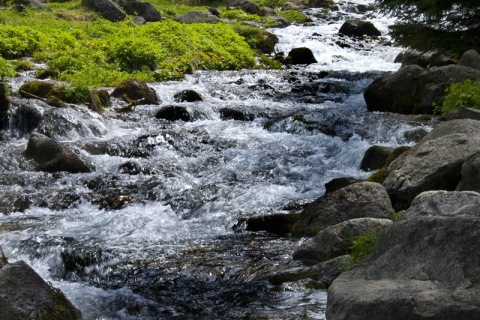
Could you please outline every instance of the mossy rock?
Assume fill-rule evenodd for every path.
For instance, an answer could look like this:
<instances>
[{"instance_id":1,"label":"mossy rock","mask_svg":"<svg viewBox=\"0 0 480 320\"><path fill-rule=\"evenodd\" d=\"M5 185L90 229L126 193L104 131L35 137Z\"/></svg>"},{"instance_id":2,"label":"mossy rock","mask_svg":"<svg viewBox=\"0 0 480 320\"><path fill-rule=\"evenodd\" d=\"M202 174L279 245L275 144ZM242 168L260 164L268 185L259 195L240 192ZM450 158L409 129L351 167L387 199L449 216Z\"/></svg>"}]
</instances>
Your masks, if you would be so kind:
<instances>
[{"instance_id":1,"label":"mossy rock","mask_svg":"<svg viewBox=\"0 0 480 320\"><path fill-rule=\"evenodd\" d=\"M118 85L111 94L112 97L116 97L124 99L128 103L136 102L136 104L158 104L158 98L154 89L150 88L146 83L140 80L136 79L127 79Z\"/></svg>"},{"instance_id":2,"label":"mossy rock","mask_svg":"<svg viewBox=\"0 0 480 320\"><path fill-rule=\"evenodd\" d=\"M59 88L55 83L47 81L32 81L24 83L19 89L19 92L22 97L27 98L31 98L34 96L46 99L50 96L55 96L63 100Z\"/></svg>"},{"instance_id":3,"label":"mossy rock","mask_svg":"<svg viewBox=\"0 0 480 320\"><path fill-rule=\"evenodd\" d=\"M58 79L59 77L59 71L55 69L52 69L48 68L46 69L42 69L37 71L35 75L35 78L43 80L44 79L49 79L47 78L54 79Z\"/></svg>"},{"instance_id":4,"label":"mossy rock","mask_svg":"<svg viewBox=\"0 0 480 320\"><path fill-rule=\"evenodd\" d=\"M360 169L364 171L370 171L380 169L386 164L387 160L392 152L394 152L392 148L374 145L367 149L362 160L360 165Z\"/></svg>"},{"instance_id":5,"label":"mossy rock","mask_svg":"<svg viewBox=\"0 0 480 320\"><path fill-rule=\"evenodd\" d=\"M387 177L388 175L388 171L384 168L377 171L371 175L365 180L369 182L383 183Z\"/></svg>"}]
</instances>

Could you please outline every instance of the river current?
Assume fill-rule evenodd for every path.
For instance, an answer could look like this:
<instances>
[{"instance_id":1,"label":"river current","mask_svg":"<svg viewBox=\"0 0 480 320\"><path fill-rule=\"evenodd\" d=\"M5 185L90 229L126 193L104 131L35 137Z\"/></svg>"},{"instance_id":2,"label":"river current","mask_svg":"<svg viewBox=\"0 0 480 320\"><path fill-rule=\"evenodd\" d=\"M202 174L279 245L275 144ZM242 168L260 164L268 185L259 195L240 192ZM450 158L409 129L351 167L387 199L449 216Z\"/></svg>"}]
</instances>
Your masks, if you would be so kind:
<instances>
[{"instance_id":1,"label":"river current","mask_svg":"<svg viewBox=\"0 0 480 320\"><path fill-rule=\"evenodd\" d=\"M3 201L26 203L24 210L15 209L0 217L0 244L10 262L22 259L28 262L43 278L62 290L87 319L324 319L326 292L305 287L301 281L275 286L256 278L273 270L298 266L291 259L292 251L303 241L232 228L240 218L255 215L288 212L322 195L325 183L337 177L366 178L369 174L358 169L366 148L375 145L391 146L410 145L415 142L406 133L430 128L406 116L367 112L362 90L377 76L400 68L392 62L401 49L389 45L387 35L376 39L353 40L338 35L339 28L346 19L359 17L371 21L385 34L391 20L373 11L364 11L365 0L338 2L338 10L307 9L306 13L314 20L310 25L269 30L280 37L276 50L286 52L295 47L310 47L319 63L275 71L262 70L226 72L200 71L188 76L184 81L151 84L161 100L161 105L137 106L132 114L117 113L114 109L122 104L118 101L102 115L93 114L82 106L60 110L57 115L66 125L51 132L54 138L68 143L95 166L95 172L78 174L49 174L34 171L20 156L29 138L14 129L5 134L0 150L0 185ZM154 118L156 110L171 103L186 106L195 121L168 122ZM203 98L202 102L174 103L174 94L186 89L196 90ZM236 110L244 116L243 120L228 119L221 110ZM33 100L19 101L48 111L48 106ZM11 87L15 90L19 85L12 80Z\"/></svg>"}]
</instances>

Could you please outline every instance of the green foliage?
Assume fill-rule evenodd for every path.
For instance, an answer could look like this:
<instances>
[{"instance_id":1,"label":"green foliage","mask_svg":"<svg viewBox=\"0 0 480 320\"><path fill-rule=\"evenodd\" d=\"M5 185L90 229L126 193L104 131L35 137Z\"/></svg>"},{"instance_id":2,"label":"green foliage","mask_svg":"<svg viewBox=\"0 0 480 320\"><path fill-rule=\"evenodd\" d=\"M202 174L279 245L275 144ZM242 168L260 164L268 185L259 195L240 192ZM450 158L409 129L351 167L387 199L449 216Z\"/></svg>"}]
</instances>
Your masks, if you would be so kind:
<instances>
[{"instance_id":1,"label":"green foliage","mask_svg":"<svg viewBox=\"0 0 480 320\"><path fill-rule=\"evenodd\" d=\"M376 230L371 232L364 235L358 236L353 242L352 246L349 248L350 252L351 258L349 263L344 270L348 270L352 266L358 263L367 257L372 253L375 246L381 233L383 232L384 228L377 228Z\"/></svg>"},{"instance_id":2,"label":"green foliage","mask_svg":"<svg viewBox=\"0 0 480 320\"><path fill-rule=\"evenodd\" d=\"M471 80L467 80L462 83L455 83L445 90L447 94L441 106L436 106L436 110L443 116L447 116L451 112L461 106L469 108L480 109L480 82L472 82Z\"/></svg>"},{"instance_id":3,"label":"green foliage","mask_svg":"<svg viewBox=\"0 0 480 320\"><path fill-rule=\"evenodd\" d=\"M5 78L9 78L14 76L16 74L10 66L7 60L0 56L0 80L5 80Z\"/></svg>"},{"instance_id":4,"label":"green foliage","mask_svg":"<svg viewBox=\"0 0 480 320\"><path fill-rule=\"evenodd\" d=\"M247 21L260 22L263 18L259 16L254 14L249 14L244 11L240 9L234 9L232 10L226 10L222 12L221 13L221 18L223 19L227 19L241 21Z\"/></svg>"},{"instance_id":5,"label":"green foliage","mask_svg":"<svg viewBox=\"0 0 480 320\"><path fill-rule=\"evenodd\" d=\"M469 49L480 49L480 2L475 0L377 0L383 10L391 13L399 19L400 22L391 27L393 37L399 44L412 47L421 50L441 49L461 53Z\"/></svg>"},{"instance_id":6,"label":"green foliage","mask_svg":"<svg viewBox=\"0 0 480 320\"><path fill-rule=\"evenodd\" d=\"M279 12L282 17L286 19L289 23L302 23L306 21L307 17L306 15L300 12L293 10L283 10Z\"/></svg>"}]
</instances>

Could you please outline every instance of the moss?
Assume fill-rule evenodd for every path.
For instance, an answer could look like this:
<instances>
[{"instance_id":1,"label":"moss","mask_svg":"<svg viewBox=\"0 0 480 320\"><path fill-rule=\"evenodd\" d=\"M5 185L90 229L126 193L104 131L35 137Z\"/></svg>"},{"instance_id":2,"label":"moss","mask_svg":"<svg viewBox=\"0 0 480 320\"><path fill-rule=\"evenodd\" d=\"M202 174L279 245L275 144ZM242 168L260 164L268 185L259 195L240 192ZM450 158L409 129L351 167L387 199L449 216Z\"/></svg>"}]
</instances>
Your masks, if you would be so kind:
<instances>
[{"instance_id":1,"label":"moss","mask_svg":"<svg viewBox=\"0 0 480 320\"><path fill-rule=\"evenodd\" d=\"M388 175L387 169L383 168L374 173L367 178L366 181L370 182L383 183L387 177Z\"/></svg>"},{"instance_id":2,"label":"moss","mask_svg":"<svg viewBox=\"0 0 480 320\"><path fill-rule=\"evenodd\" d=\"M58 97L60 94L59 89L54 83L42 81L32 81L24 83L19 89L19 92L21 96L28 98L32 98L32 95L45 99L52 95Z\"/></svg>"},{"instance_id":3,"label":"moss","mask_svg":"<svg viewBox=\"0 0 480 320\"><path fill-rule=\"evenodd\" d=\"M401 146L396 148L392 151L392 152L388 157L386 162L385 167L387 167L396 159L401 155L407 151L411 149L411 147L407 146Z\"/></svg>"}]
</instances>

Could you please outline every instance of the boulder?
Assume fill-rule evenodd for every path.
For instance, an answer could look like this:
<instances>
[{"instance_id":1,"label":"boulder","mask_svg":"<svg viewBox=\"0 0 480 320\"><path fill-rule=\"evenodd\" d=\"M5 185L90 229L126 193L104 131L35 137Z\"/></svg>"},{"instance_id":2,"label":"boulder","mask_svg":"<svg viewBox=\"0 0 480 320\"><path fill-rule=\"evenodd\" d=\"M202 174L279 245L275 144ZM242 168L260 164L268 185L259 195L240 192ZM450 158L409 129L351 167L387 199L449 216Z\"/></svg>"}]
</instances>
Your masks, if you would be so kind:
<instances>
[{"instance_id":1,"label":"boulder","mask_svg":"<svg viewBox=\"0 0 480 320\"><path fill-rule=\"evenodd\" d=\"M461 178L456 188L457 191L473 191L480 192L480 151L475 153L466 159L462 166L461 171Z\"/></svg>"},{"instance_id":2,"label":"boulder","mask_svg":"<svg viewBox=\"0 0 480 320\"><path fill-rule=\"evenodd\" d=\"M203 101L203 99L200 94L193 90L184 90L174 94L174 100L177 102L190 102Z\"/></svg>"},{"instance_id":3,"label":"boulder","mask_svg":"<svg viewBox=\"0 0 480 320\"><path fill-rule=\"evenodd\" d=\"M8 311L10 314L14 311L16 316L1 319L27 319L50 320L78 320L82 319L81 313L72 305L60 291L50 286L30 267L23 261L7 264L0 269L0 305L5 304L9 307ZM1 307L0 315L5 312Z\"/></svg>"},{"instance_id":4,"label":"boulder","mask_svg":"<svg viewBox=\"0 0 480 320\"><path fill-rule=\"evenodd\" d=\"M381 33L371 22L362 20L358 19L348 20L340 27L339 33L348 36L362 37L363 36L381 36Z\"/></svg>"},{"instance_id":5,"label":"boulder","mask_svg":"<svg viewBox=\"0 0 480 320\"><path fill-rule=\"evenodd\" d=\"M475 50L469 50L464 53L460 59L458 64L460 65L478 70L480 70L480 54Z\"/></svg>"},{"instance_id":6,"label":"boulder","mask_svg":"<svg viewBox=\"0 0 480 320\"><path fill-rule=\"evenodd\" d=\"M433 319L438 320L461 319L480 319L480 305L477 300L480 293L480 275L477 270L480 259L480 210L480 194L473 192L436 192L423 195L416 199L400 219L382 233L371 255L338 277L329 288L326 315L327 319L390 319L394 320L407 319Z\"/></svg>"},{"instance_id":7,"label":"boulder","mask_svg":"<svg viewBox=\"0 0 480 320\"><path fill-rule=\"evenodd\" d=\"M126 17L126 13L116 4L111 0L82 0L82 5L83 5L97 12L104 18L110 21L115 22L124 20Z\"/></svg>"},{"instance_id":8,"label":"boulder","mask_svg":"<svg viewBox=\"0 0 480 320\"><path fill-rule=\"evenodd\" d=\"M8 96L7 97L7 92L5 84L3 81L0 81L0 130L2 130L8 127L9 120L8 113L10 106L11 102Z\"/></svg>"},{"instance_id":9,"label":"boulder","mask_svg":"<svg viewBox=\"0 0 480 320\"><path fill-rule=\"evenodd\" d=\"M331 193L342 188L352 184L355 183L360 182L361 180L351 177L344 177L340 178L337 178L333 179L326 183L325 184L325 192L326 194Z\"/></svg>"},{"instance_id":10,"label":"boulder","mask_svg":"<svg viewBox=\"0 0 480 320\"><path fill-rule=\"evenodd\" d=\"M221 120L228 120L247 121L253 121L255 117L255 115L253 114L238 110L230 108L223 108L219 110Z\"/></svg>"},{"instance_id":11,"label":"boulder","mask_svg":"<svg viewBox=\"0 0 480 320\"><path fill-rule=\"evenodd\" d=\"M149 87L146 83L140 80L136 79L127 79L121 83L115 88L111 94L112 97L123 98L127 102L131 103L133 101L136 105L141 104L158 104L159 100L156 93L154 89Z\"/></svg>"},{"instance_id":12,"label":"boulder","mask_svg":"<svg viewBox=\"0 0 480 320\"><path fill-rule=\"evenodd\" d=\"M388 169L388 175L383 183L389 194L396 210L406 209L414 198L423 191L434 190L455 190L462 176L461 171L463 165L468 158L480 150L480 121L465 119L467 120L454 120L439 124L415 146L391 163Z\"/></svg>"},{"instance_id":13,"label":"boulder","mask_svg":"<svg viewBox=\"0 0 480 320\"><path fill-rule=\"evenodd\" d=\"M181 23L191 24L192 23L208 23L213 24L219 22L220 18L214 15L210 12L205 11L193 10L183 15L175 17L174 20Z\"/></svg>"},{"instance_id":14,"label":"boulder","mask_svg":"<svg viewBox=\"0 0 480 320\"><path fill-rule=\"evenodd\" d=\"M236 229L241 225L246 224L245 230L250 231L264 231L275 234L281 236L285 235L290 233L294 224L299 218L299 214L295 213L290 213L288 214L276 214L261 216L252 217L248 218L240 219L238 223L233 227Z\"/></svg>"},{"instance_id":15,"label":"boulder","mask_svg":"<svg viewBox=\"0 0 480 320\"><path fill-rule=\"evenodd\" d=\"M291 50L288 54L288 58L290 63L295 65L298 64L308 64L317 63L317 61L314 56L312 52L309 48L303 47L299 47L301 48L295 48Z\"/></svg>"},{"instance_id":16,"label":"boulder","mask_svg":"<svg viewBox=\"0 0 480 320\"><path fill-rule=\"evenodd\" d=\"M480 71L475 69L469 68L464 66L450 65L425 69L417 65L410 65L400 69L396 73L377 78L365 89L364 96L369 111L378 111L399 113L406 114L432 114L434 110L433 105L440 104L445 95L445 89L455 82L463 82L468 79L475 81L480 80Z\"/></svg>"},{"instance_id":17,"label":"boulder","mask_svg":"<svg viewBox=\"0 0 480 320\"><path fill-rule=\"evenodd\" d=\"M318 233L315 237L304 242L293 254L293 259L297 260L301 260L305 263L310 264L326 261L338 256L345 255L351 253L349 248L353 245L353 241L359 236L364 235L389 226L393 223L391 219L363 218L357 218L340 223L326 228Z\"/></svg>"},{"instance_id":18,"label":"boulder","mask_svg":"<svg viewBox=\"0 0 480 320\"><path fill-rule=\"evenodd\" d=\"M156 9L151 3L147 2L143 2L136 0L118 0L118 4L124 9L127 14L132 15L140 16L146 20L144 21L151 22L156 22L161 20L162 18L161 14Z\"/></svg>"},{"instance_id":19,"label":"boulder","mask_svg":"<svg viewBox=\"0 0 480 320\"><path fill-rule=\"evenodd\" d=\"M226 3L226 9L228 10L237 9L241 7L243 5L250 2L247 0L227 0Z\"/></svg>"},{"instance_id":20,"label":"boulder","mask_svg":"<svg viewBox=\"0 0 480 320\"><path fill-rule=\"evenodd\" d=\"M18 90L21 97L28 98L41 98L45 99L51 96L55 96L60 97L60 91L58 83L50 81L41 81L35 80L24 83Z\"/></svg>"},{"instance_id":21,"label":"boulder","mask_svg":"<svg viewBox=\"0 0 480 320\"><path fill-rule=\"evenodd\" d=\"M49 68L45 68L47 69L41 69L36 71L35 76L36 79L44 80L47 79L58 79L60 74L58 70Z\"/></svg>"},{"instance_id":22,"label":"boulder","mask_svg":"<svg viewBox=\"0 0 480 320\"><path fill-rule=\"evenodd\" d=\"M320 8L333 6L335 3L335 1L333 0L309 0L308 2L308 6L311 8Z\"/></svg>"},{"instance_id":23,"label":"boulder","mask_svg":"<svg viewBox=\"0 0 480 320\"><path fill-rule=\"evenodd\" d=\"M480 110L478 109L469 108L462 106L460 106L454 110L447 115L447 120L463 119L467 119L480 120Z\"/></svg>"},{"instance_id":24,"label":"boulder","mask_svg":"<svg viewBox=\"0 0 480 320\"><path fill-rule=\"evenodd\" d=\"M46 9L49 10L50 8L49 6L43 3L40 3L43 1L29 0L13 0L12 3L13 5L18 6L22 6L31 8L37 10L42 10Z\"/></svg>"},{"instance_id":25,"label":"boulder","mask_svg":"<svg viewBox=\"0 0 480 320\"><path fill-rule=\"evenodd\" d=\"M393 148L388 147L376 146L370 146L365 153L360 165L360 170L367 171L377 170L382 168L386 163L389 156L392 152Z\"/></svg>"},{"instance_id":26,"label":"boulder","mask_svg":"<svg viewBox=\"0 0 480 320\"><path fill-rule=\"evenodd\" d=\"M192 121L192 117L185 106L177 106L171 105L173 106L166 106L162 108L155 114L155 118L160 119L164 119L170 121L176 121L181 120L187 122Z\"/></svg>"},{"instance_id":27,"label":"boulder","mask_svg":"<svg viewBox=\"0 0 480 320\"><path fill-rule=\"evenodd\" d=\"M71 149L67 146L53 139L51 139L39 133L33 133L29 139L25 153L26 157L31 158L37 162L39 171L54 172L64 171L72 173L87 172L93 171L92 170L89 165L83 160Z\"/></svg>"},{"instance_id":28,"label":"boulder","mask_svg":"<svg viewBox=\"0 0 480 320\"><path fill-rule=\"evenodd\" d=\"M39 126L43 119L43 113L44 115L43 109L34 105L22 105L16 109L13 115L12 119L12 123L13 127L25 133L30 133Z\"/></svg>"},{"instance_id":29,"label":"boulder","mask_svg":"<svg viewBox=\"0 0 480 320\"><path fill-rule=\"evenodd\" d=\"M257 3L253 2L247 2L240 6L240 7L243 11L249 14L252 14L259 15L261 11L260 8L260 7Z\"/></svg>"},{"instance_id":30,"label":"boulder","mask_svg":"<svg viewBox=\"0 0 480 320\"><path fill-rule=\"evenodd\" d=\"M351 219L367 217L389 219L394 212L388 195L385 189L381 184L370 182L358 182L328 194L324 195L305 207L300 216L299 221L294 225L292 235L295 236L314 236L325 228Z\"/></svg>"},{"instance_id":31,"label":"boulder","mask_svg":"<svg viewBox=\"0 0 480 320\"><path fill-rule=\"evenodd\" d=\"M0 269L4 266L8 264L8 261L1 247L0 248Z\"/></svg>"}]
</instances>

